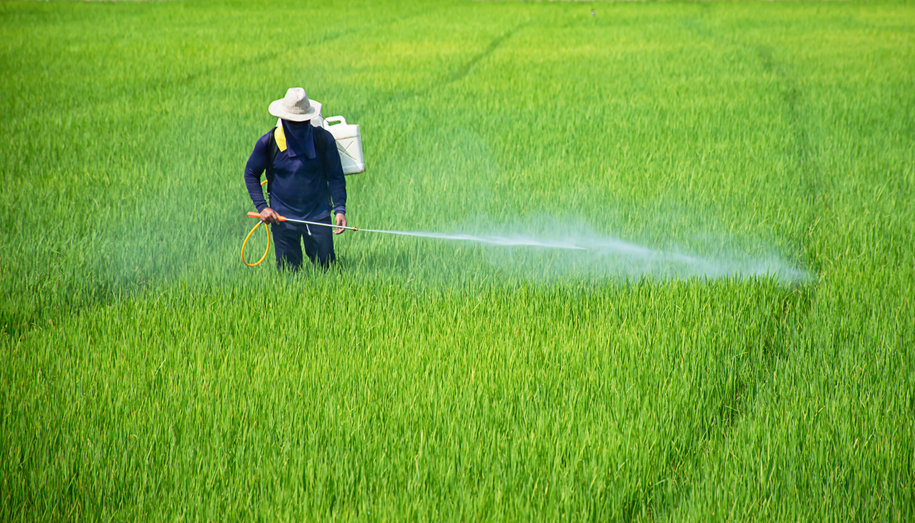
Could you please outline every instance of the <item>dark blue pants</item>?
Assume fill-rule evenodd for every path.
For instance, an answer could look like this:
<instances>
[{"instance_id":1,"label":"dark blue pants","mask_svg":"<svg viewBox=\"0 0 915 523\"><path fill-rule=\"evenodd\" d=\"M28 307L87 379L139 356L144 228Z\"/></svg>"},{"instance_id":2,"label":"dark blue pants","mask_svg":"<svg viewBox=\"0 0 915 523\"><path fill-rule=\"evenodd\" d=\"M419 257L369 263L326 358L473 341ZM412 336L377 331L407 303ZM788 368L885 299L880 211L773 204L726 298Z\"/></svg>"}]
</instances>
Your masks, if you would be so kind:
<instances>
[{"instance_id":1,"label":"dark blue pants","mask_svg":"<svg viewBox=\"0 0 915 523\"><path fill-rule=\"evenodd\" d=\"M326 269L329 264L335 262L335 254L333 248L332 228L328 227L287 222L281 222L271 226L271 230L278 268L283 269L297 270L302 267L303 259L301 246L304 242L305 253L311 261ZM331 224L330 216L322 220L314 220Z\"/></svg>"}]
</instances>

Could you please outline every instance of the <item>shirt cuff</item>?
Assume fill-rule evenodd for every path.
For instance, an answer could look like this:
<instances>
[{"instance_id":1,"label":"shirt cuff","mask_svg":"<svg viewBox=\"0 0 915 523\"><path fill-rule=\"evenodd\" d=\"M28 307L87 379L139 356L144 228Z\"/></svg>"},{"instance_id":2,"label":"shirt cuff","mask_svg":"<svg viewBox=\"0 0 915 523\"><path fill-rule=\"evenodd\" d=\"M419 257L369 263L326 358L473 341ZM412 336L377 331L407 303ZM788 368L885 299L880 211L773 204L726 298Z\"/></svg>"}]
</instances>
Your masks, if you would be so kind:
<instances>
[{"instance_id":1,"label":"shirt cuff","mask_svg":"<svg viewBox=\"0 0 915 523\"><path fill-rule=\"evenodd\" d=\"M336 206L338 207L334 207L334 214L345 214L345 207L341 206Z\"/></svg>"}]
</instances>

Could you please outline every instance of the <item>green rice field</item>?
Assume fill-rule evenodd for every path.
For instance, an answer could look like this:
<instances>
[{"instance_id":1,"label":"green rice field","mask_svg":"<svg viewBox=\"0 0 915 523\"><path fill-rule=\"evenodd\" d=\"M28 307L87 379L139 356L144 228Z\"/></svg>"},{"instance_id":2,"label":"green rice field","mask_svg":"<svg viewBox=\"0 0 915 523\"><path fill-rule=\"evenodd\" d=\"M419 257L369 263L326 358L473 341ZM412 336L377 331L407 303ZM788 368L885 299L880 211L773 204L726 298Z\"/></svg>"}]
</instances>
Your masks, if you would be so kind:
<instances>
[{"instance_id":1,"label":"green rice field","mask_svg":"<svg viewBox=\"0 0 915 523\"><path fill-rule=\"evenodd\" d=\"M474 520L912 521L915 515L915 5L908 2L443 2L358 0L314 2L0 2L0 206L0 520ZM238 249L254 221L242 171L256 140L276 124L266 107L295 85L361 129L367 172L346 177L350 226L558 242L581 249L505 246L349 231L335 239L338 264L328 271L277 272L272 260L252 269L242 264ZM267 236L256 232L250 257L263 253Z\"/></svg>"}]
</instances>

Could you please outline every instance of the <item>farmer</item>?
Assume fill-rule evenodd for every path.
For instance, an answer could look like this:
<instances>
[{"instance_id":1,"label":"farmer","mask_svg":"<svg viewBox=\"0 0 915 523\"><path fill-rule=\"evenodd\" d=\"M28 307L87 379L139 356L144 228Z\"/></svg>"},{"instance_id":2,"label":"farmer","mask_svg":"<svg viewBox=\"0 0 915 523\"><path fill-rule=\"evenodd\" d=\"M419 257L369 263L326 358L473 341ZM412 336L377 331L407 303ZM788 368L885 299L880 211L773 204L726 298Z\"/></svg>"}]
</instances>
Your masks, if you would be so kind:
<instances>
[{"instance_id":1,"label":"farmer","mask_svg":"<svg viewBox=\"0 0 915 523\"><path fill-rule=\"evenodd\" d=\"M346 226L345 210L346 192L344 175L334 137L323 128L312 125L311 120L319 114L320 104L311 102L303 88L293 88L288 90L284 98L272 102L269 107L270 114L281 119L281 125L262 136L257 142L245 168L245 181L249 194L263 221L273 225L272 234L278 267L297 271L303 263L301 246L304 240L305 253L313 263L325 268L335 260L331 227L315 226L279 221L279 215L289 218L331 224L331 211L333 211L335 226ZM269 204L265 201L260 184L261 173L267 170ZM333 229L333 234L341 234L346 229Z\"/></svg>"}]
</instances>

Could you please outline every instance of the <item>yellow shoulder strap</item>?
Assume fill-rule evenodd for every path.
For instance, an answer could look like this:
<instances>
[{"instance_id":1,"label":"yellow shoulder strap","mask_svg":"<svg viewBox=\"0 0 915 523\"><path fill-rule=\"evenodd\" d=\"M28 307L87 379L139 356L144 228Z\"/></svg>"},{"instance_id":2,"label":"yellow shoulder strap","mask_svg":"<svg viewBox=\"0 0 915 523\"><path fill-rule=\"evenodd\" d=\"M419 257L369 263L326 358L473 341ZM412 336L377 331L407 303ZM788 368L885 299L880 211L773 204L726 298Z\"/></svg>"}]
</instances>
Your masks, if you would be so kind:
<instances>
[{"instance_id":1,"label":"yellow shoulder strap","mask_svg":"<svg viewBox=\"0 0 915 523\"><path fill-rule=\"evenodd\" d=\"M274 135L275 141L278 147L279 151L286 151L287 147L286 141L282 125L282 123L275 128Z\"/></svg>"}]
</instances>

